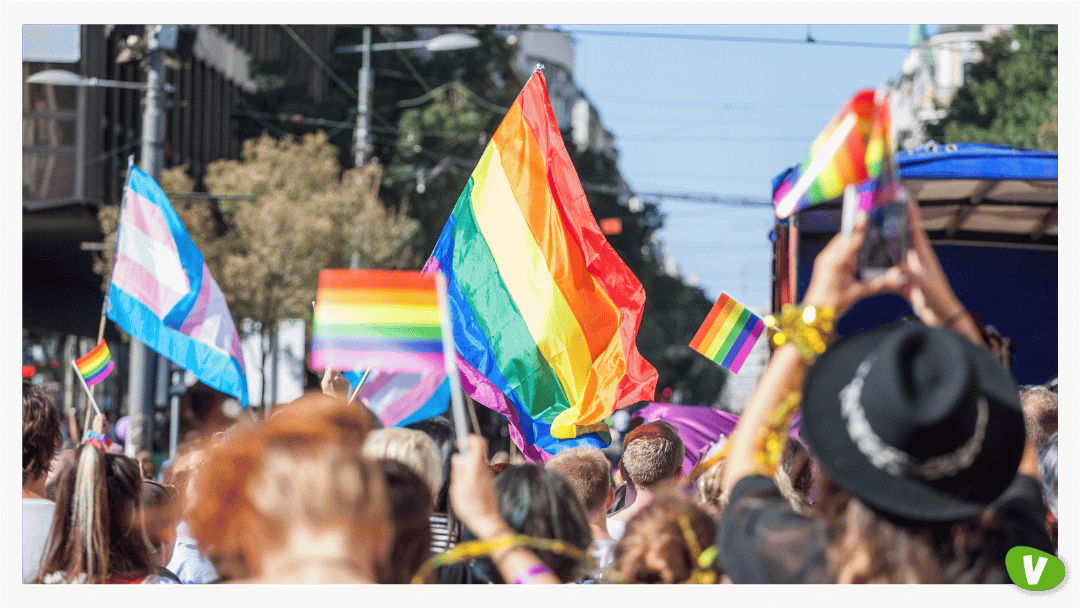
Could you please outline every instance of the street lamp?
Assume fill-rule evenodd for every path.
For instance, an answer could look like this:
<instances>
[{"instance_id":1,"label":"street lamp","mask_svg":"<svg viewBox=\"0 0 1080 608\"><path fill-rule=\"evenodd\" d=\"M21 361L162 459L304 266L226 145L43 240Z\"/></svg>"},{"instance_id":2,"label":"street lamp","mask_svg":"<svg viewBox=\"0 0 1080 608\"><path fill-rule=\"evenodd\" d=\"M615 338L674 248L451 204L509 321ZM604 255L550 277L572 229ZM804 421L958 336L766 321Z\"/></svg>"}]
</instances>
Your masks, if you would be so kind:
<instances>
[{"instance_id":1,"label":"street lamp","mask_svg":"<svg viewBox=\"0 0 1080 608\"><path fill-rule=\"evenodd\" d=\"M335 53L362 53L362 63L359 73L357 128L354 144L355 165L358 169L363 166L371 152L370 133L371 80L370 54L374 52L393 50L417 49L422 48L430 52L450 51L476 47L481 41L471 35L460 33L451 33L438 36L427 40L371 44L371 26L364 26L362 44L336 47Z\"/></svg>"},{"instance_id":2,"label":"street lamp","mask_svg":"<svg viewBox=\"0 0 1080 608\"><path fill-rule=\"evenodd\" d=\"M162 164L162 151L164 136L164 94L176 89L164 82L163 51L176 48L176 26L146 25L148 58L146 83L135 83L87 77L63 70L49 69L29 76L26 82L77 87L81 101L87 87L136 89L145 91L145 97L140 148L140 166L153 180L158 180ZM150 371L155 364L156 354L141 342L133 338L130 344L129 385L128 392L129 414L131 418L131 435L125 443L125 453L133 457L143 445L146 424L144 411L151 398L153 375ZM174 396L172 406L170 457L175 451L178 417L178 400ZM83 121L79 119L76 145L81 149L84 140ZM83 165L79 161L76 168L76 180L82 180Z\"/></svg>"}]
</instances>

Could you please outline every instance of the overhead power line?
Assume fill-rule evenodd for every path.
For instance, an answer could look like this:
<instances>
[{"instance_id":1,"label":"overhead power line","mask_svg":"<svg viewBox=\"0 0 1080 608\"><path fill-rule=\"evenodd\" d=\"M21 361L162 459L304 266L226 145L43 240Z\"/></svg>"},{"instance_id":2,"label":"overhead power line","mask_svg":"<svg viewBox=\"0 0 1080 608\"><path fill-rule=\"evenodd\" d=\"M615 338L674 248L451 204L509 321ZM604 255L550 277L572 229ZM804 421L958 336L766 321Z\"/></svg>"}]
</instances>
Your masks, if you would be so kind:
<instances>
[{"instance_id":1,"label":"overhead power line","mask_svg":"<svg viewBox=\"0 0 1080 608\"><path fill-rule=\"evenodd\" d=\"M911 45L895 43L883 43L863 41L832 41L815 39L799 38L752 37L695 34L681 34L654 32L635 32L598 30L556 29L556 31L568 34L607 36L641 38L699 40L705 41L767 43L811 45L895 49L909 49Z\"/></svg>"}]
</instances>

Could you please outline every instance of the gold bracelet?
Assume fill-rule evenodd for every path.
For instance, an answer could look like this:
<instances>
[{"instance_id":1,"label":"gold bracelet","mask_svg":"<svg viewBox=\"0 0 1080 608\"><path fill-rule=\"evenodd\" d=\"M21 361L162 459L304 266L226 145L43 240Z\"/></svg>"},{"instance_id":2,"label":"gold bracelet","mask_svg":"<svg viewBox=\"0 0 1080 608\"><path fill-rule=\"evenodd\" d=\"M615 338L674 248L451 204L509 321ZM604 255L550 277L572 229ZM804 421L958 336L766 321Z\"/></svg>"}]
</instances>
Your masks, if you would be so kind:
<instances>
[{"instance_id":1,"label":"gold bracelet","mask_svg":"<svg viewBox=\"0 0 1080 608\"><path fill-rule=\"evenodd\" d=\"M819 355L824 352L835 330L835 313L832 308L825 306L802 305L797 306L786 304L780 313L767 315L764 322L771 330L773 344L778 347L788 342L794 344L804 362L811 363Z\"/></svg>"},{"instance_id":2,"label":"gold bracelet","mask_svg":"<svg viewBox=\"0 0 1080 608\"><path fill-rule=\"evenodd\" d=\"M787 443L791 425L791 420L801 401L801 392L792 389L773 413L768 423L758 430L756 457L756 467L752 473L772 478L775 474L783 455Z\"/></svg>"}]
</instances>

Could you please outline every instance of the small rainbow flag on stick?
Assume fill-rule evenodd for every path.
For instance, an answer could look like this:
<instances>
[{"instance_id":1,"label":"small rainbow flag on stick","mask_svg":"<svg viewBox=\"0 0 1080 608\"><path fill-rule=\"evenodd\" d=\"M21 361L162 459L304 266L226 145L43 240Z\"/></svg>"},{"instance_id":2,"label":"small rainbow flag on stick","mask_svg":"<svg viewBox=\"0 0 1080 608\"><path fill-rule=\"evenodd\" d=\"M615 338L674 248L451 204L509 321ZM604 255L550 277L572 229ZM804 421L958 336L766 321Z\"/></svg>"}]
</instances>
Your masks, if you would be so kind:
<instances>
[{"instance_id":1,"label":"small rainbow flag on stick","mask_svg":"<svg viewBox=\"0 0 1080 608\"><path fill-rule=\"evenodd\" d=\"M859 183L870 177L867 168L867 140L871 135L875 114L875 92L871 90L860 90L846 103L814 141L807 155L776 190L774 194L775 213L778 219L784 219L807 207L839 197L846 185ZM876 150L878 165L882 150Z\"/></svg>"},{"instance_id":2,"label":"small rainbow flag on stick","mask_svg":"<svg viewBox=\"0 0 1080 608\"><path fill-rule=\"evenodd\" d=\"M88 353L74 361L76 368L87 386L93 386L106 378L115 368L106 342L103 339L97 346Z\"/></svg>"},{"instance_id":3,"label":"small rainbow flag on stick","mask_svg":"<svg viewBox=\"0 0 1080 608\"><path fill-rule=\"evenodd\" d=\"M717 363L733 373L737 373L765 327L764 321L723 292L689 345L694 350Z\"/></svg>"},{"instance_id":4,"label":"small rainbow flag on stick","mask_svg":"<svg viewBox=\"0 0 1080 608\"><path fill-rule=\"evenodd\" d=\"M325 269L320 274L315 306L313 334L309 366L313 369L353 370L359 367L374 367L380 369L427 369L434 365L441 367L443 348L438 297L435 277L407 271Z\"/></svg>"}]
</instances>

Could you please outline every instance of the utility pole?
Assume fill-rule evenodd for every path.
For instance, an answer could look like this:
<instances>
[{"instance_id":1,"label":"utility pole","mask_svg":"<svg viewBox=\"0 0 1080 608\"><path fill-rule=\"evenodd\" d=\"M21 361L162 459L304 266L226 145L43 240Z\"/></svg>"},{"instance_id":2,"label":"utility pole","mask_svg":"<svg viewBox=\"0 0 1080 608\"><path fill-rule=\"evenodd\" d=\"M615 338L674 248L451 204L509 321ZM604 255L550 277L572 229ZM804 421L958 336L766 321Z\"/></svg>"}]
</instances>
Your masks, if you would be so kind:
<instances>
[{"instance_id":1,"label":"utility pole","mask_svg":"<svg viewBox=\"0 0 1080 608\"><path fill-rule=\"evenodd\" d=\"M164 134L164 80L162 51L158 43L159 25L146 25L146 34L148 54L147 62L147 83L144 101L139 165L155 182L159 179L162 163L162 149ZM132 457L141 449L150 447L155 371L157 354L141 342L132 337L129 353L128 413L130 421L129 436L125 442L125 454Z\"/></svg>"}]
</instances>

